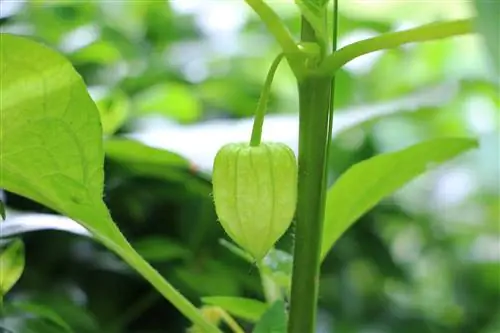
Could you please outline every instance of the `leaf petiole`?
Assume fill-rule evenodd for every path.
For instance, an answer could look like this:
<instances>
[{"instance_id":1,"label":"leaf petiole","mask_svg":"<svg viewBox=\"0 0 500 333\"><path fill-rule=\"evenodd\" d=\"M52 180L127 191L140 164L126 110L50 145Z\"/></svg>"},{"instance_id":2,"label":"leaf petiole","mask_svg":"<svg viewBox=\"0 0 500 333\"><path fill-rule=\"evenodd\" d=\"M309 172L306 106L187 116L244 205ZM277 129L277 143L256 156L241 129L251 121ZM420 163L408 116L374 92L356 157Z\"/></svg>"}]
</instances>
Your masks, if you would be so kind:
<instances>
[{"instance_id":1,"label":"leaf petiole","mask_svg":"<svg viewBox=\"0 0 500 333\"><path fill-rule=\"evenodd\" d=\"M386 49L395 48L408 43L429 41L434 40L471 33L473 30L473 22L470 18L452 21L431 23L415 28L407 30L388 33L375 37L357 42L344 47L327 57L317 70L317 74L331 76L344 65L350 61L360 56L373 52Z\"/></svg>"}]
</instances>

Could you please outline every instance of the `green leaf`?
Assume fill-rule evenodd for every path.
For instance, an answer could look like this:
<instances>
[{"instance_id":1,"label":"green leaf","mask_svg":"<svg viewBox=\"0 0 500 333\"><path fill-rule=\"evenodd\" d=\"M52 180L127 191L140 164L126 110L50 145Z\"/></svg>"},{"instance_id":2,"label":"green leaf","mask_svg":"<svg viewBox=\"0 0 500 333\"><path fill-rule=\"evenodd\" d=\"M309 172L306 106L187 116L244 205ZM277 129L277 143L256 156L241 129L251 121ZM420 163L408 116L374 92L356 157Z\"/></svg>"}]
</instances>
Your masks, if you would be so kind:
<instances>
[{"instance_id":1,"label":"green leaf","mask_svg":"<svg viewBox=\"0 0 500 333\"><path fill-rule=\"evenodd\" d=\"M134 140L123 138L118 138L114 137L105 141L105 145L106 157L111 160L118 163L127 169L128 171L138 175L158 178L170 181L185 181L191 178L192 172L191 164L186 159L175 153L163 149L155 148Z\"/></svg>"},{"instance_id":2,"label":"green leaf","mask_svg":"<svg viewBox=\"0 0 500 333\"><path fill-rule=\"evenodd\" d=\"M489 51L493 65L496 69L498 75L500 75L500 0L475 0L475 5L478 15L476 22L476 30L484 37L488 51Z\"/></svg>"},{"instance_id":3,"label":"green leaf","mask_svg":"<svg viewBox=\"0 0 500 333\"><path fill-rule=\"evenodd\" d=\"M32 315L38 319L43 319L51 323L56 325L64 332L69 333L74 331L71 328L59 314L52 309L47 306L43 304L38 304L30 302L15 302L17 303L10 304L11 310L17 311L21 311L24 317L27 313Z\"/></svg>"},{"instance_id":4,"label":"green leaf","mask_svg":"<svg viewBox=\"0 0 500 333\"><path fill-rule=\"evenodd\" d=\"M132 244L135 249L142 257L150 262L164 262L176 259L183 259L187 258L192 254L189 250L176 242L165 237L158 236L154 237L148 237L137 241Z\"/></svg>"},{"instance_id":5,"label":"green leaf","mask_svg":"<svg viewBox=\"0 0 500 333\"><path fill-rule=\"evenodd\" d=\"M353 223L381 200L418 176L424 173L434 166L444 162L466 151L478 147L477 141L464 138L441 138L427 141L396 152L382 154L359 163L353 166L342 175L328 192L327 196L321 255L323 259L335 243Z\"/></svg>"},{"instance_id":6,"label":"green leaf","mask_svg":"<svg viewBox=\"0 0 500 333\"><path fill-rule=\"evenodd\" d=\"M252 332L253 333L286 333L287 327L287 317L285 309L285 305L284 301L280 300L274 303L262 316Z\"/></svg>"},{"instance_id":7,"label":"green leaf","mask_svg":"<svg viewBox=\"0 0 500 333\"><path fill-rule=\"evenodd\" d=\"M102 131L99 119L99 113L88 93L82 79L67 60L47 47L24 38L2 33L1 41L1 70L2 84L0 90L0 103L2 134L0 145L2 156L0 187L29 198L66 215L81 223L94 233L109 237L116 233L106 207L102 201L103 183L103 164Z\"/></svg>"},{"instance_id":8,"label":"green leaf","mask_svg":"<svg viewBox=\"0 0 500 333\"><path fill-rule=\"evenodd\" d=\"M105 146L106 156L111 159L129 166L141 164L145 164L156 165L164 168L169 167L189 168L189 162L179 155L162 149L154 148L134 140L123 138L113 138L105 141Z\"/></svg>"},{"instance_id":9,"label":"green leaf","mask_svg":"<svg viewBox=\"0 0 500 333\"><path fill-rule=\"evenodd\" d=\"M16 239L9 243L1 249L0 258L0 304L3 297L15 284L21 276L23 272L25 263L24 252L24 244L21 239Z\"/></svg>"},{"instance_id":10,"label":"green leaf","mask_svg":"<svg viewBox=\"0 0 500 333\"><path fill-rule=\"evenodd\" d=\"M0 187L42 204L80 223L94 235L96 239L112 250L139 272L183 314L208 332L219 332L216 328L203 318L197 308L178 292L132 248L113 221L102 199L104 175L103 167L104 155L99 111L89 95L83 81L68 60L48 47L25 38L2 33L0 40L0 75L2 82L0 89L0 126L3 130L0 145L2 155Z\"/></svg>"},{"instance_id":11,"label":"green leaf","mask_svg":"<svg viewBox=\"0 0 500 333\"><path fill-rule=\"evenodd\" d=\"M231 297L216 296L212 297L206 297L202 298L203 303L210 305L218 306L226 311L232 315L251 322L257 322L261 316L265 313L268 307L266 303L252 299L243 298L237 297Z\"/></svg>"},{"instance_id":12,"label":"green leaf","mask_svg":"<svg viewBox=\"0 0 500 333\"><path fill-rule=\"evenodd\" d=\"M328 40L327 27L325 6L328 1L322 0L295 0L296 4L300 10L301 13L306 19L313 28L318 38L326 43Z\"/></svg>"},{"instance_id":13,"label":"green leaf","mask_svg":"<svg viewBox=\"0 0 500 333\"><path fill-rule=\"evenodd\" d=\"M139 114L160 114L169 118L182 122L191 122L195 121L200 117L202 110L201 104L197 97L193 94L192 89L188 86L180 84L168 83L170 84L163 83L149 88L136 96L134 100L137 110Z\"/></svg>"},{"instance_id":14,"label":"green leaf","mask_svg":"<svg viewBox=\"0 0 500 333\"><path fill-rule=\"evenodd\" d=\"M113 94L105 97L101 99L96 103L99 111L104 134L109 135L114 134L125 122L130 112L130 103L128 98L126 94L120 91L118 91Z\"/></svg>"}]
</instances>

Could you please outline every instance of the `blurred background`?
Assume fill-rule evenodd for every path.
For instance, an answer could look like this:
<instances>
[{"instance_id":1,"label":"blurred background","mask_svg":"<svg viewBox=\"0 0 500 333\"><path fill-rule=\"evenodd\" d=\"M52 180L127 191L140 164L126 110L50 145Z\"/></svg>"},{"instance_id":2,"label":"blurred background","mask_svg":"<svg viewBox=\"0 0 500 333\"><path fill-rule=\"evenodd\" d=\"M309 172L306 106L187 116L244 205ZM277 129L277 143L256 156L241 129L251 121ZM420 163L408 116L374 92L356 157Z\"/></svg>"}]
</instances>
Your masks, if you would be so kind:
<instances>
[{"instance_id":1,"label":"blurred background","mask_svg":"<svg viewBox=\"0 0 500 333\"><path fill-rule=\"evenodd\" d=\"M279 51L269 33L242 1L231 0L123 1L0 1L0 25L2 32L27 35L64 53L83 77L100 109L106 140L123 135L163 151L159 156L134 146L107 145L105 199L117 224L140 253L197 306L202 296L239 296L263 299L258 272L219 243L227 238L218 224L211 199L210 171L215 152L226 142L249 139L253 114L269 64ZM408 184L363 217L337 243L322 266L318 332L353 333L500 333L500 92L480 37L467 36L369 54L349 63L338 73L331 159L329 164L330 184L353 163L427 139L448 136L472 136L480 139L480 148L463 155ZM4 300L4 306L19 305L3 314L4 330L20 333L93 332L124 333L183 332L189 323L142 279L108 251L85 236L84 231L55 220L46 208L11 193L3 193L9 219L20 218L8 229L22 238L25 246L25 269L21 278ZM471 1L398 1L340 0L340 46L360 39L437 20L475 16ZM283 65L275 78L263 139L282 141L297 149L298 107L293 77L287 65ZM292 1L268 1L286 21L293 34L298 37L299 15ZM282 250L290 253L290 234L279 243ZM289 263L278 269L289 272ZM62 318L64 325L53 325Z\"/></svg>"}]
</instances>

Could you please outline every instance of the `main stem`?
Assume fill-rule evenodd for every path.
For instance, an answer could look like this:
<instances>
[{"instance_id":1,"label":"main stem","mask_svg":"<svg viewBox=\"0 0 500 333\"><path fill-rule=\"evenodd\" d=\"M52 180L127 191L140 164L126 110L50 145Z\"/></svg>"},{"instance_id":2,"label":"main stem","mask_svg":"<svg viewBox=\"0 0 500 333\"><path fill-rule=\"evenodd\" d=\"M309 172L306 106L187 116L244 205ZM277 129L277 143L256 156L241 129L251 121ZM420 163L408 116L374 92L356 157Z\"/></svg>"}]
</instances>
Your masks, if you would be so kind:
<instances>
[{"instance_id":1,"label":"main stem","mask_svg":"<svg viewBox=\"0 0 500 333\"><path fill-rule=\"evenodd\" d=\"M299 103L299 162L298 198L297 209L293 273L291 293L291 303L288 333L314 333L315 327L318 289L319 281L321 244L324 214L325 198L325 192L326 146L329 141L328 134L328 127L329 113L331 102L331 92L332 82L331 77L310 76L298 81ZM306 20L302 18L301 38L303 42L316 42L314 30Z\"/></svg>"}]
</instances>

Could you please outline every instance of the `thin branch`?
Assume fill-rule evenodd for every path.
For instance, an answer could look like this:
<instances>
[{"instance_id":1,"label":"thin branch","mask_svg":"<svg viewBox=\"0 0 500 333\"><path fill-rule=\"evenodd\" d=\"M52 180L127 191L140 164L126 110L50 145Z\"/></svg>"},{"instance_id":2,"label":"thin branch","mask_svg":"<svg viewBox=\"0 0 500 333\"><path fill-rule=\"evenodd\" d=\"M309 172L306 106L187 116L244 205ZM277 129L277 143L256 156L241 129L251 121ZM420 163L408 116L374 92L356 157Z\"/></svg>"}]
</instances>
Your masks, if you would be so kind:
<instances>
[{"instance_id":1,"label":"thin branch","mask_svg":"<svg viewBox=\"0 0 500 333\"><path fill-rule=\"evenodd\" d=\"M318 74L328 75L332 75L345 64L358 57L369 53L381 50L395 48L409 43L435 40L455 36L467 34L473 32L473 19L462 19L445 22L436 22L407 30L388 33L372 38L364 40L351 44L340 49L326 58L318 70Z\"/></svg>"}]
</instances>

